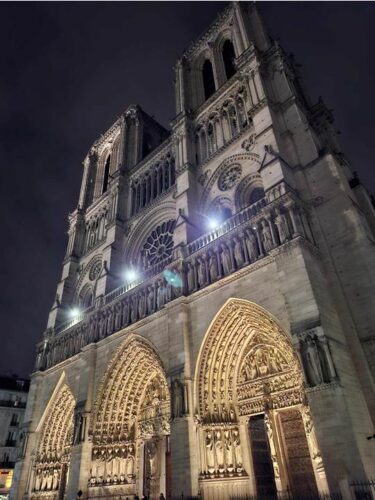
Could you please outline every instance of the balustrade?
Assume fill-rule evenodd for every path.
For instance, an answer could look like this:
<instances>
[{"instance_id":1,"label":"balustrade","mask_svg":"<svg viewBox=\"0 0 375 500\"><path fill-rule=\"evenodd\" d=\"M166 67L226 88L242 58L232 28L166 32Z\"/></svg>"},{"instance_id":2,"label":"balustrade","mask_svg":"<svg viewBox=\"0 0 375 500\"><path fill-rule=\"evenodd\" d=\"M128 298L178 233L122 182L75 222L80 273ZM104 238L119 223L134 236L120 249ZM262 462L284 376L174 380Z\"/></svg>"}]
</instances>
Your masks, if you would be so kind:
<instances>
[{"instance_id":1,"label":"balustrade","mask_svg":"<svg viewBox=\"0 0 375 500\"><path fill-rule=\"evenodd\" d=\"M203 235L182 249L178 257L173 255L144 271L137 282L130 283L114 290L103 298L97 306L93 306L72 320L50 331L48 337L39 345L36 369L46 369L80 352L83 346L98 341L115 332L139 321L159 310L166 304L182 295L189 295L251 264L272 253L275 248L280 246L297 236L302 236L311 241L311 234L303 207L287 194L267 206L265 199L260 200L230 218L214 231Z\"/></svg>"}]
</instances>

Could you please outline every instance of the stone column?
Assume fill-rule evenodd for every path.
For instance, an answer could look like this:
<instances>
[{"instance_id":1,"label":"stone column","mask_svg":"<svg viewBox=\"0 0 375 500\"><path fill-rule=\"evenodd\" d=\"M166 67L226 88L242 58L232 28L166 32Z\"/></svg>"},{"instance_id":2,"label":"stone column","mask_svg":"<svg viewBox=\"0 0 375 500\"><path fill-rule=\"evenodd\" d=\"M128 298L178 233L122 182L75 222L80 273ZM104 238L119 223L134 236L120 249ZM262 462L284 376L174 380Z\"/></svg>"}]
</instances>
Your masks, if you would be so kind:
<instances>
[{"instance_id":1,"label":"stone column","mask_svg":"<svg viewBox=\"0 0 375 500\"><path fill-rule=\"evenodd\" d=\"M71 458L69 468L69 475L66 490L67 498L75 499L78 491L80 490L85 494L87 491L90 475L91 465L92 443L88 435L88 424L93 404L94 393L93 395L96 361L96 344L90 344L82 349L79 362L80 366L80 377L77 398L79 408L81 401L82 419L82 426L79 433L77 430L75 444L72 445L71 452Z\"/></svg>"}]
</instances>

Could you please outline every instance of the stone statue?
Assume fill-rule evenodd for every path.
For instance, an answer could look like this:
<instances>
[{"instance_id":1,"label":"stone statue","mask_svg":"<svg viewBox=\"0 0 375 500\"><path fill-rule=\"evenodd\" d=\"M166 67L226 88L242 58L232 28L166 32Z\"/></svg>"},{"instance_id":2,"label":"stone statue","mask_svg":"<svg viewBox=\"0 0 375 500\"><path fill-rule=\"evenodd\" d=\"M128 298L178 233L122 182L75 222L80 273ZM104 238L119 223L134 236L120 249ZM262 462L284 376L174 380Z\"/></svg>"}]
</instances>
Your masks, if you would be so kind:
<instances>
[{"instance_id":1,"label":"stone statue","mask_svg":"<svg viewBox=\"0 0 375 500\"><path fill-rule=\"evenodd\" d=\"M219 430L215 432L215 445L217 461L219 470L223 470L225 461L224 460L224 447L222 437L222 432Z\"/></svg>"},{"instance_id":2,"label":"stone statue","mask_svg":"<svg viewBox=\"0 0 375 500\"><path fill-rule=\"evenodd\" d=\"M248 253L250 262L254 262L258 257L258 248L257 239L253 232L249 229L246 229L246 238L245 240L246 246Z\"/></svg>"},{"instance_id":3,"label":"stone statue","mask_svg":"<svg viewBox=\"0 0 375 500\"><path fill-rule=\"evenodd\" d=\"M172 414L174 418L178 418L184 415L184 388L182 383L177 379L175 379L172 386L173 402Z\"/></svg>"},{"instance_id":4,"label":"stone statue","mask_svg":"<svg viewBox=\"0 0 375 500\"><path fill-rule=\"evenodd\" d=\"M206 449L207 465L208 470L211 474L213 473L215 469L214 448L214 444L213 437L211 432L207 432L205 447L206 445Z\"/></svg>"},{"instance_id":5,"label":"stone statue","mask_svg":"<svg viewBox=\"0 0 375 500\"><path fill-rule=\"evenodd\" d=\"M232 265L231 260L230 251L226 245L222 243L221 248L222 265L223 267L224 275L226 275L230 273L232 269Z\"/></svg>"},{"instance_id":6,"label":"stone statue","mask_svg":"<svg viewBox=\"0 0 375 500\"><path fill-rule=\"evenodd\" d=\"M73 443L75 445L80 443L81 442L82 434L83 420L83 416L81 412L77 412L75 418L74 432Z\"/></svg>"},{"instance_id":7,"label":"stone statue","mask_svg":"<svg viewBox=\"0 0 375 500\"><path fill-rule=\"evenodd\" d=\"M218 262L217 257L214 251L210 250L208 253L209 257L209 264L210 278L211 282L214 282L217 278L219 273L218 268Z\"/></svg>"},{"instance_id":8,"label":"stone statue","mask_svg":"<svg viewBox=\"0 0 375 500\"><path fill-rule=\"evenodd\" d=\"M131 312L130 314L131 318L131 322L133 323L137 321L137 306L138 308L137 300L137 296L136 294L131 297Z\"/></svg>"},{"instance_id":9,"label":"stone statue","mask_svg":"<svg viewBox=\"0 0 375 500\"><path fill-rule=\"evenodd\" d=\"M56 469L55 468L53 472L52 489L54 490L58 490L59 486L59 471Z\"/></svg>"},{"instance_id":10,"label":"stone statue","mask_svg":"<svg viewBox=\"0 0 375 500\"><path fill-rule=\"evenodd\" d=\"M239 433L238 429L234 429L233 432L233 445L236 463L237 468L243 469L242 468L242 457L240 441Z\"/></svg>"},{"instance_id":11,"label":"stone statue","mask_svg":"<svg viewBox=\"0 0 375 500\"><path fill-rule=\"evenodd\" d=\"M318 348L316 341L313 337L309 335L306 339L305 344L304 354L307 372L308 380L311 386L315 386L323 383L324 381L323 372L319 355Z\"/></svg>"},{"instance_id":12,"label":"stone statue","mask_svg":"<svg viewBox=\"0 0 375 500\"><path fill-rule=\"evenodd\" d=\"M232 468L233 466L232 445L231 433L229 430L225 430L224 432L225 446L225 463L228 468Z\"/></svg>"},{"instance_id":13,"label":"stone statue","mask_svg":"<svg viewBox=\"0 0 375 500\"><path fill-rule=\"evenodd\" d=\"M285 214L281 213L279 209L277 208L275 209L276 217L274 221L279 235L280 243L283 244L290 237L290 233L288 223Z\"/></svg>"},{"instance_id":14,"label":"stone statue","mask_svg":"<svg viewBox=\"0 0 375 500\"><path fill-rule=\"evenodd\" d=\"M145 305L146 307L145 301L145 297L143 292L140 292L138 298L138 309L139 319L143 319L145 316Z\"/></svg>"},{"instance_id":15,"label":"stone statue","mask_svg":"<svg viewBox=\"0 0 375 500\"><path fill-rule=\"evenodd\" d=\"M152 314L150 313L154 312L154 292L152 287L150 285L147 290L147 308L148 314Z\"/></svg>"},{"instance_id":16,"label":"stone statue","mask_svg":"<svg viewBox=\"0 0 375 500\"><path fill-rule=\"evenodd\" d=\"M157 310L159 310L164 306L165 300L165 292L163 280L159 279L157 283L157 294L156 298Z\"/></svg>"},{"instance_id":17,"label":"stone statue","mask_svg":"<svg viewBox=\"0 0 375 500\"><path fill-rule=\"evenodd\" d=\"M35 488L33 488L37 491L40 491L41 488L42 472L40 469L38 469L36 474L35 483Z\"/></svg>"},{"instance_id":18,"label":"stone statue","mask_svg":"<svg viewBox=\"0 0 375 500\"><path fill-rule=\"evenodd\" d=\"M192 292L195 288L194 272L194 268L192 264L189 262L187 265L187 277L188 287L188 291Z\"/></svg>"},{"instance_id":19,"label":"stone statue","mask_svg":"<svg viewBox=\"0 0 375 500\"><path fill-rule=\"evenodd\" d=\"M115 330L119 330L121 327L121 303L117 303L115 306L115 316L114 320L115 326Z\"/></svg>"},{"instance_id":20,"label":"stone statue","mask_svg":"<svg viewBox=\"0 0 375 500\"><path fill-rule=\"evenodd\" d=\"M239 238L234 238L234 254L235 260L237 264L237 268L243 267L244 261L242 249L242 244Z\"/></svg>"},{"instance_id":21,"label":"stone statue","mask_svg":"<svg viewBox=\"0 0 375 500\"><path fill-rule=\"evenodd\" d=\"M196 262L197 262L197 266L198 282L199 286L202 287L204 286L206 282L205 271L205 263L203 258L198 258Z\"/></svg>"},{"instance_id":22,"label":"stone statue","mask_svg":"<svg viewBox=\"0 0 375 500\"><path fill-rule=\"evenodd\" d=\"M134 458L132 455L128 455L128 457L126 461L126 475L130 478L132 478L134 474Z\"/></svg>"},{"instance_id":23,"label":"stone statue","mask_svg":"<svg viewBox=\"0 0 375 500\"><path fill-rule=\"evenodd\" d=\"M273 248L273 244L271 232L269 225L264 219L262 222L262 227L261 231L262 237L262 241L265 252L267 253Z\"/></svg>"}]
</instances>

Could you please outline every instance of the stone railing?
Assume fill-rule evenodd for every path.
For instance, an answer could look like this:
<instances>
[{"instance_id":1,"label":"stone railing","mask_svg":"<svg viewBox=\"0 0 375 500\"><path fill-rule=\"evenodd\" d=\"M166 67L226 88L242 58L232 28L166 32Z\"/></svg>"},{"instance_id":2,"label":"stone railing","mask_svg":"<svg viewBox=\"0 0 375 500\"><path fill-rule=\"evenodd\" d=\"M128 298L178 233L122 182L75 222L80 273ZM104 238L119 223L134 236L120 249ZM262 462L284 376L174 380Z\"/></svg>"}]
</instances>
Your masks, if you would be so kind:
<instances>
[{"instance_id":1,"label":"stone railing","mask_svg":"<svg viewBox=\"0 0 375 500\"><path fill-rule=\"evenodd\" d=\"M102 339L162 309L164 305L183 295L187 296L271 254L273 250L300 235L313 243L305 208L294 194L286 193L268 204L263 199L241 211L226 221L214 231L203 235L174 253L170 258L146 270L137 282L128 284L114 290L99 300L96 305L85 311L71 321L47 331L43 342L38 345L37 354L36 370L47 369L78 353L84 346Z\"/></svg>"}]
</instances>

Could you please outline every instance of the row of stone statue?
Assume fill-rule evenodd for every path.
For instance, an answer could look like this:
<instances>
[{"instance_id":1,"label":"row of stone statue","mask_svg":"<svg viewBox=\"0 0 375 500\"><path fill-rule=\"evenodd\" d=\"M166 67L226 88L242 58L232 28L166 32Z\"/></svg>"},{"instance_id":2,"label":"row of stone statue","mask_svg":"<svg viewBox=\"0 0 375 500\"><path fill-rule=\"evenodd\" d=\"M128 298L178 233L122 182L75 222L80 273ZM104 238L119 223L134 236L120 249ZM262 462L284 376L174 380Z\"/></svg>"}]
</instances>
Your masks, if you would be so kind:
<instances>
[{"instance_id":1,"label":"row of stone statue","mask_svg":"<svg viewBox=\"0 0 375 500\"><path fill-rule=\"evenodd\" d=\"M90 319L78 325L70 331L68 335L64 335L60 338L53 341L53 343L49 343L38 353L36 369L46 369L78 353L84 346L102 339L116 331L138 321L160 309L167 303L181 295L182 291L181 286L176 287L171 282L164 278L159 278L152 285L146 286L142 289L130 295L104 310L99 311L92 315ZM169 271L177 276L181 275L176 271L173 270Z\"/></svg>"},{"instance_id":2,"label":"row of stone statue","mask_svg":"<svg viewBox=\"0 0 375 500\"><path fill-rule=\"evenodd\" d=\"M232 428L222 428L205 431L205 467L202 474L205 477L223 477L243 474L243 465L239 431L237 427Z\"/></svg>"},{"instance_id":3,"label":"row of stone statue","mask_svg":"<svg viewBox=\"0 0 375 500\"><path fill-rule=\"evenodd\" d=\"M60 468L46 468L42 469L40 468L36 470L34 482L34 491L55 491L59 489L60 481L60 475L61 473Z\"/></svg>"},{"instance_id":4,"label":"row of stone statue","mask_svg":"<svg viewBox=\"0 0 375 500\"><path fill-rule=\"evenodd\" d=\"M217 244L205 252L198 253L197 257L189 257L177 267L169 269L160 276L153 278L141 288L136 291L130 291L114 305L93 313L89 319L76 325L64 335L44 344L38 354L37 359L36 369L46 369L78 353L86 345L102 339L116 331L136 322L161 309L164 305L185 293L191 293L206 286L222 277L230 274L262 257L278 245L284 243L298 230L297 219L292 209L288 210L276 208L272 217L260 221Z\"/></svg>"},{"instance_id":5,"label":"row of stone statue","mask_svg":"<svg viewBox=\"0 0 375 500\"><path fill-rule=\"evenodd\" d=\"M255 261L269 252L278 245L283 243L291 237L290 225L286 214L277 209L277 214L273 222L270 220L262 220L259 227L255 225L251 228L247 228L223 242L219 243L205 252L200 253L196 258L188 261L186 265L186 271L187 291L191 292L204 287L213 282ZM275 232L273 224L276 224L277 232Z\"/></svg>"},{"instance_id":6,"label":"row of stone statue","mask_svg":"<svg viewBox=\"0 0 375 500\"><path fill-rule=\"evenodd\" d=\"M128 453L127 458L121 458L117 457L107 460L100 458L95 459L92 461L91 474L89 485L91 486L122 483L130 483L134 482L135 459L134 455Z\"/></svg>"}]
</instances>

